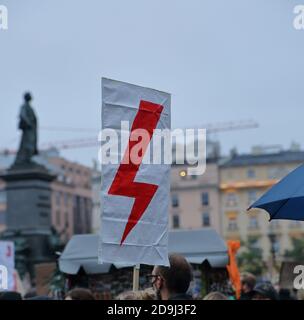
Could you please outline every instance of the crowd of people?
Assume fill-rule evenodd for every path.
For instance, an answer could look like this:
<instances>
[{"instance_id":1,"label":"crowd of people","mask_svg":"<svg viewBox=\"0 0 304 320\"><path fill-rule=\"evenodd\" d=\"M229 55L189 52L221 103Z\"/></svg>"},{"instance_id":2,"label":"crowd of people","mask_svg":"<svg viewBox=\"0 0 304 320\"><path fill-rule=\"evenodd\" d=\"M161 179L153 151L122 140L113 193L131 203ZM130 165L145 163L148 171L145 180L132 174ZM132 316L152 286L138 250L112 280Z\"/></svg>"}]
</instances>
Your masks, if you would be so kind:
<instances>
[{"instance_id":1,"label":"crowd of people","mask_svg":"<svg viewBox=\"0 0 304 320\"><path fill-rule=\"evenodd\" d=\"M116 300L193 300L193 298L189 293L190 284L193 279L193 272L191 266L183 256L176 254L169 255L170 267L160 266L155 266L151 274L147 276L151 286L150 288L143 290L123 292L116 297ZM248 273L243 273L241 276L241 293L240 300L293 300L297 299L302 300L304 296L302 292L298 292L298 296L292 296L289 290L282 289L278 292L270 282L257 282L255 275ZM37 296L33 293L29 293L23 297L19 294L21 293L5 291L0 293L0 300L49 300L54 298L46 296ZM74 288L65 295L64 300L95 300L94 292L86 288ZM235 300L235 295L228 295L222 292L216 291L211 291L202 300Z\"/></svg>"}]
</instances>

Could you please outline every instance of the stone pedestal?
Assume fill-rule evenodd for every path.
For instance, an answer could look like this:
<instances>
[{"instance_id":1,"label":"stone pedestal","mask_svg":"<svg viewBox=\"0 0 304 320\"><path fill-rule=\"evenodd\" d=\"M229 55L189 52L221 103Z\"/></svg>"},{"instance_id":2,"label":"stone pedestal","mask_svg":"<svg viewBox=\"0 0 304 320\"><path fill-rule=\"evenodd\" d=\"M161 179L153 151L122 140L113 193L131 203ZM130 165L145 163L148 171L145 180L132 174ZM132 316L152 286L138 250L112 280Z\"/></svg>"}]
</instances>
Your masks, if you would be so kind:
<instances>
[{"instance_id":1,"label":"stone pedestal","mask_svg":"<svg viewBox=\"0 0 304 320\"><path fill-rule=\"evenodd\" d=\"M33 164L26 166L12 166L6 173L0 176L6 183L7 200L6 223L7 229L0 237L12 240L18 240L22 239L26 247L26 262L27 268L33 278L34 276L34 265L38 263L49 261L53 259L53 253L50 247L50 239L52 235L51 216L51 192L50 183L57 177L52 174L44 167L37 164Z\"/></svg>"}]
</instances>

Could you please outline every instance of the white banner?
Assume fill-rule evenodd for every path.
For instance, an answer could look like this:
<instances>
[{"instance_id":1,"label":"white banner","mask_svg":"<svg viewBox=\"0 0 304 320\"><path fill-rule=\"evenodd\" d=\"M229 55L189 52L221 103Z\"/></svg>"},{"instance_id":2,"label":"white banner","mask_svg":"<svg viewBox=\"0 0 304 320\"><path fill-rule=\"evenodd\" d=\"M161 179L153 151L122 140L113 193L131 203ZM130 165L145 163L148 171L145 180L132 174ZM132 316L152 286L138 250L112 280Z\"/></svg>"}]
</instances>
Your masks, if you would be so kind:
<instances>
[{"instance_id":1,"label":"white banner","mask_svg":"<svg viewBox=\"0 0 304 320\"><path fill-rule=\"evenodd\" d=\"M170 94L122 82L102 78L102 132L103 136L101 139L104 143L102 149L102 210L99 258L100 264L105 262L129 265L143 264L156 265L169 265L168 256L168 221L170 190L170 164L159 163L155 164L144 161L153 157L154 148L152 150L154 129L171 129L171 98ZM116 135L119 141L118 147L114 142ZM104 153L105 145L109 147L108 151ZM105 131L109 139L104 139Z\"/></svg>"},{"instance_id":2,"label":"white banner","mask_svg":"<svg viewBox=\"0 0 304 320\"><path fill-rule=\"evenodd\" d=\"M15 256L14 243L10 241L0 241L0 290L16 290L15 272L14 268L15 266L14 262Z\"/></svg>"}]
</instances>

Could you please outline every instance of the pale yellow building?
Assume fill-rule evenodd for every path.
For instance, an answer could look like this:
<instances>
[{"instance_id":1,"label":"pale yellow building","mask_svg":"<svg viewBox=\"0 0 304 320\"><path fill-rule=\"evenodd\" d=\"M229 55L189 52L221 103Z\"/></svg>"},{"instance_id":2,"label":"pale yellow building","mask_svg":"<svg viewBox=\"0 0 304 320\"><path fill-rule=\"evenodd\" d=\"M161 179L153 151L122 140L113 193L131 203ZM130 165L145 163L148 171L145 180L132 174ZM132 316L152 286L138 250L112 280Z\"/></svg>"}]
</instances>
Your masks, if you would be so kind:
<instances>
[{"instance_id":1,"label":"pale yellow building","mask_svg":"<svg viewBox=\"0 0 304 320\"><path fill-rule=\"evenodd\" d=\"M220 165L220 180L222 228L222 235L227 239L252 240L256 246L262 248L265 260L269 258L271 254L271 248L275 249L277 259L280 259L287 249L291 248L291 241L292 237L304 236L304 222L281 220L273 220L269 223L269 216L266 211L258 209L252 209L247 212L247 208L274 184L291 171L304 162L304 152L300 151L281 151L270 154L257 154L235 155ZM273 248L271 245L270 237L274 237Z\"/></svg>"},{"instance_id":2,"label":"pale yellow building","mask_svg":"<svg viewBox=\"0 0 304 320\"><path fill-rule=\"evenodd\" d=\"M170 216L169 222L170 228L175 229L179 228L186 229L195 229L205 227L212 227L219 233L221 229L219 198L219 182L218 165L217 160L207 160L206 172L202 175L193 176L187 175L187 165L172 165L171 172L171 193Z\"/></svg>"}]
</instances>

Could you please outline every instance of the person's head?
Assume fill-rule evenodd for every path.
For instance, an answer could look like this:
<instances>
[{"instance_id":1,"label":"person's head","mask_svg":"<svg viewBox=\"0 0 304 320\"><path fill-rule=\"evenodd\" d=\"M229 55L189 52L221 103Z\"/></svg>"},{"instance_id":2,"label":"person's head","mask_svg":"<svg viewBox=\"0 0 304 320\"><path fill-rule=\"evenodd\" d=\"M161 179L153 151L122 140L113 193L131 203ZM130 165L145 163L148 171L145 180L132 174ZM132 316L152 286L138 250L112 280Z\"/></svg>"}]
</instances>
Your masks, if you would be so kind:
<instances>
[{"instance_id":1,"label":"person's head","mask_svg":"<svg viewBox=\"0 0 304 320\"><path fill-rule=\"evenodd\" d=\"M182 294L186 293L192 280L192 270L191 266L183 256L176 254L170 254L169 257L170 267L160 266L155 266L152 272L152 283L157 295L157 299L167 300L170 296L178 294Z\"/></svg>"},{"instance_id":2,"label":"person's head","mask_svg":"<svg viewBox=\"0 0 304 320\"><path fill-rule=\"evenodd\" d=\"M226 296L220 292L210 292L210 293L206 295L203 299L204 300L228 300L227 296Z\"/></svg>"},{"instance_id":3,"label":"person's head","mask_svg":"<svg viewBox=\"0 0 304 320\"><path fill-rule=\"evenodd\" d=\"M253 300L278 300L278 295L271 283L267 282L263 282L256 285L253 290Z\"/></svg>"},{"instance_id":4,"label":"person's head","mask_svg":"<svg viewBox=\"0 0 304 320\"><path fill-rule=\"evenodd\" d=\"M25 102L30 102L32 100L32 96L30 92L26 92L24 95L24 98Z\"/></svg>"},{"instance_id":5,"label":"person's head","mask_svg":"<svg viewBox=\"0 0 304 320\"><path fill-rule=\"evenodd\" d=\"M241 282L242 288L241 286L242 293L248 293L252 291L256 284L256 277L252 274L248 272L245 272L241 274Z\"/></svg>"},{"instance_id":6,"label":"person's head","mask_svg":"<svg viewBox=\"0 0 304 320\"><path fill-rule=\"evenodd\" d=\"M117 297L116 300L155 300L155 294L153 289L151 288L148 289L136 291L128 291L120 293Z\"/></svg>"},{"instance_id":7,"label":"person's head","mask_svg":"<svg viewBox=\"0 0 304 320\"><path fill-rule=\"evenodd\" d=\"M132 291L127 291L120 293L116 298L116 300L139 300L138 297L139 297L137 293L138 292Z\"/></svg>"},{"instance_id":8,"label":"person's head","mask_svg":"<svg viewBox=\"0 0 304 320\"><path fill-rule=\"evenodd\" d=\"M68 292L65 297L65 300L95 300L95 299L91 291L92 290L81 288L75 288Z\"/></svg>"},{"instance_id":9,"label":"person's head","mask_svg":"<svg viewBox=\"0 0 304 320\"><path fill-rule=\"evenodd\" d=\"M156 295L154 290L152 289L154 288L147 288L147 289L140 291L141 299L142 300L156 300Z\"/></svg>"}]
</instances>

